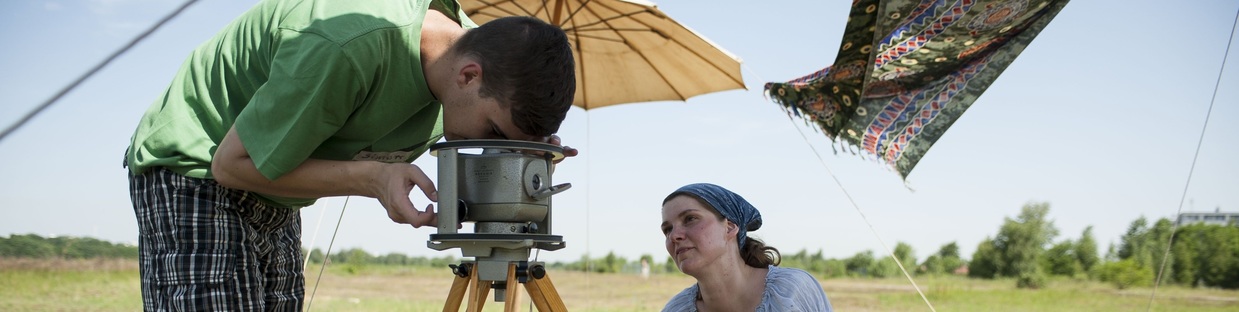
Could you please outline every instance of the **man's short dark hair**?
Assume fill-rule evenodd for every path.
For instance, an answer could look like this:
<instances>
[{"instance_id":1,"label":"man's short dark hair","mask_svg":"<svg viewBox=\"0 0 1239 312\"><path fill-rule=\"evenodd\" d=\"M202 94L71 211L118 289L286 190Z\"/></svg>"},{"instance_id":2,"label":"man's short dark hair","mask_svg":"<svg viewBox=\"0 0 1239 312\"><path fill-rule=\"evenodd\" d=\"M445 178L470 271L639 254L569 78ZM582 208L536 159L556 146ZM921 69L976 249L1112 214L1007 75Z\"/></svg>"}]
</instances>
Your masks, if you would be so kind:
<instances>
[{"instance_id":1,"label":"man's short dark hair","mask_svg":"<svg viewBox=\"0 0 1239 312\"><path fill-rule=\"evenodd\" d=\"M576 85L574 61L571 48L566 35L561 29L533 17L516 16L495 19L465 33L452 48L459 54L476 58L483 68L483 77L480 96L498 99L501 105L509 106L513 121L526 135L547 136L556 133L572 104Z\"/></svg>"}]
</instances>

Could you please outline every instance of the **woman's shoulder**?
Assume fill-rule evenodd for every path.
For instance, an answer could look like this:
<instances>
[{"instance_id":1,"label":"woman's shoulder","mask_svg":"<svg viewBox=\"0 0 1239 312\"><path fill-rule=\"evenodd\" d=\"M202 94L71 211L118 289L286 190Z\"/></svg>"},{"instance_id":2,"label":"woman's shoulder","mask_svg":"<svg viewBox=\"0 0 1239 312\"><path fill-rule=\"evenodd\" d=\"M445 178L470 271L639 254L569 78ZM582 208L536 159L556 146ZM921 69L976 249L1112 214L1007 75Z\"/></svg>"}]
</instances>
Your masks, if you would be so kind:
<instances>
[{"instance_id":1,"label":"woman's shoulder","mask_svg":"<svg viewBox=\"0 0 1239 312\"><path fill-rule=\"evenodd\" d=\"M696 283L695 284L683 290L668 301L662 311L674 311L678 312L683 311L696 311L696 299L698 291Z\"/></svg>"},{"instance_id":2,"label":"woman's shoulder","mask_svg":"<svg viewBox=\"0 0 1239 312\"><path fill-rule=\"evenodd\" d=\"M771 265L767 274L766 288L762 303L759 307L758 311L832 311L831 306L816 278L807 272L796 268L783 268Z\"/></svg>"},{"instance_id":3,"label":"woman's shoulder","mask_svg":"<svg viewBox=\"0 0 1239 312\"><path fill-rule=\"evenodd\" d=\"M767 284L778 283L784 284L789 283L793 283L797 284L811 281L813 284L817 284L817 279L807 272L797 268L786 268L775 266L770 266L767 275Z\"/></svg>"}]
</instances>

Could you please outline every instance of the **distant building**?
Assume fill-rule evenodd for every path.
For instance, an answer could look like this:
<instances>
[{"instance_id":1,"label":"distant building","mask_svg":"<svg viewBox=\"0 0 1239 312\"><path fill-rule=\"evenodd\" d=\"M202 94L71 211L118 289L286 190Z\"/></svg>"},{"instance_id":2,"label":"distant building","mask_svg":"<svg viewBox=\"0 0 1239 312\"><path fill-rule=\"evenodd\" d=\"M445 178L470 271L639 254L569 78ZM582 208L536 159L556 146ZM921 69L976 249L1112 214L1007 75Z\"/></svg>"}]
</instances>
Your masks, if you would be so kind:
<instances>
[{"instance_id":1,"label":"distant building","mask_svg":"<svg viewBox=\"0 0 1239 312\"><path fill-rule=\"evenodd\" d=\"M1185 212L1180 214L1177 221L1177 225L1181 226L1198 223L1218 225L1232 225L1239 226L1239 212L1222 212L1220 210L1213 212Z\"/></svg>"},{"instance_id":2,"label":"distant building","mask_svg":"<svg viewBox=\"0 0 1239 312\"><path fill-rule=\"evenodd\" d=\"M962 265L954 270L953 271L952 273L956 275L960 275L964 276L968 275L969 271L969 267L965 264L966 265Z\"/></svg>"}]
</instances>

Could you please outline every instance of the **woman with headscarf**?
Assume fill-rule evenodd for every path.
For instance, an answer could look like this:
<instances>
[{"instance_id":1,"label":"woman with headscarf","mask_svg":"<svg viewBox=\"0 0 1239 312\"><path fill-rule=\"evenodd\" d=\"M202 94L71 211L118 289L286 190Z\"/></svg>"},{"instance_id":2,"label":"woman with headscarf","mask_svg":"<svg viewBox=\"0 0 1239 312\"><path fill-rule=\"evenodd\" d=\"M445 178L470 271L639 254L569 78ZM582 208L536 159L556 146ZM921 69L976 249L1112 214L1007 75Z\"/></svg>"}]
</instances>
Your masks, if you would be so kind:
<instances>
[{"instance_id":1,"label":"woman with headscarf","mask_svg":"<svg viewBox=\"0 0 1239 312\"><path fill-rule=\"evenodd\" d=\"M665 237L665 247L679 269L697 280L696 284L683 290L669 301L662 311L832 311L831 306L817 280L804 270L778 267L780 256L777 249L766 245L758 239L747 237L747 232L757 230L763 223L757 209L739 195L714 184L698 183L683 186L666 197L663 202L661 227Z\"/></svg>"}]
</instances>

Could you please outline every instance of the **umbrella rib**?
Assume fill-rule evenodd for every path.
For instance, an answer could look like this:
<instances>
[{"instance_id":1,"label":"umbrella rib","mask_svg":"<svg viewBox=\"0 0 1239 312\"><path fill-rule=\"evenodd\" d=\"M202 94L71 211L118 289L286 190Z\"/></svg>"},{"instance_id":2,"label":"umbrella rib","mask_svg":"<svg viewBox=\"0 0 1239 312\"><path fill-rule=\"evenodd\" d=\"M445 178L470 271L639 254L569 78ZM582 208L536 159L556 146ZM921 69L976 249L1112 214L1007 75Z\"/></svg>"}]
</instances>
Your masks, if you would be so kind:
<instances>
[{"instance_id":1,"label":"umbrella rib","mask_svg":"<svg viewBox=\"0 0 1239 312\"><path fill-rule=\"evenodd\" d=\"M616 28L612 29L608 28L587 28L583 29L579 28L575 28L574 31L590 32L597 31L635 31L654 32L654 30L646 28Z\"/></svg>"},{"instance_id":2,"label":"umbrella rib","mask_svg":"<svg viewBox=\"0 0 1239 312\"><path fill-rule=\"evenodd\" d=\"M603 37L599 36L582 35L578 32L573 32L573 34L580 38L592 39L604 41L608 41L613 42L622 43L623 41L619 39Z\"/></svg>"},{"instance_id":3,"label":"umbrella rib","mask_svg":"<svg viewBox=\"0 0 1239 312\"><path fill-rule=\"evenodd\" d=\"M609 24L605 24L606 22L622 18L630 17L638 14L645 13L651 13L647 10L625 13L605 18L599 17L600 20L595 22L578 26L574 24L573 29L602 25L608 27L599 28L594 30L614 30L609 28ZM646 31L653 31L653 28L647 28ZM640 28L635 30L641 30Z\"/></svg>"},{"instance_id":4,"label":"umbrella rib","mask_svg":"<svg viewBox=\"0 0 1239 312\"><path fill-rule=\"evenodd\" d=\"M689 48L678 40L673 38L670 40L683 47L699 58L704 60L717 70L723 73L734 82L743 87L744 85L742 80L725 73L727 73L727 71L710 59L703 56L697 51ZM722 49L718 47L708 41L705 42L714 48L718 49L721 53ZM704 41L706 40L702 39Z\"/></svg>"},{"instance_id":5,"label":"umbrella rib","mask_svg":"<svg viewBox=\"0 0 1239 312\"><path fill-rule=\"evenodd\" d=\"M617 32L615 33L621 38L622 42L635 52L637 54L658 74L659 78L663 80L681 100L686 100L686 98L666 76L663 71L653 65L647 55L640 50L630 44L628 40L623 33ZM638 20L634 19L637 22L648 27L652 30L654 28ZM609 19L599 21L609 27ZM651 12L647 8L644 12ZM590 9L591 13L597 13ZM633 13L628 13L624 15L635 14ZM599 4L605 7L605 5ZM608 7L610 9L614 9L609 7Z\"/></svg>"},{"instance_id":6,"label":"umbrella rib","mask_svg":"<svg viewBox=\"0 0 1239 312\"><path fill-rule=\"evenodd\" d=\"M476 0L485 5L470 11L465 12L467 16L479 15L492 17L492 19L496 19L509 16L537 16L537 14L543 8L539 8L538 12L531 12L528 8L524 7L518 2L514 0L506 0L491 2L484 0ZM516 8L520 9L520 12L515 12L504 8L499 5L504 3L512 3ZM490 8L506 14L501 15L480 11L484 8ZM546 0L543 0L544 5Z\"/></svg>"},{"instance_id":7,"label":"umbrella rib","mask_svg":"<svg viewBox=\"0 0 1239 312\"><path fill-rule=\"evenodd\" d=\"M542 12L546 12L547 18L543 19L544 20L548 20L550 19L552 14L548 8L547 4L547 0L542 0L542 6L536 9L536 11L528 15L533 16L537 16L537 13ZM527 11L528 10L522 7L522 10L526 10ZM519 3L515 4L519 7Z\"/></svg>"},{"instance_id":8,"label":"umbrella rib","mask_svg":"<svg viewBox=\"0 0 1239 312\"><path fill-rule=\"evenodd\" d=\"M505 0L492 3L482 0L481 2L487 6L472 10L472 12L467 11L465 12L467 16L472 16L479 15L493 17L491 20L509 16L519 16L521 12L516 12L497 6L502 3L512 3L524 13L527 15L533 15L518 3L516 3L512 0ZM502 15L498 14L494 14L487 11L481 11L481 8L490 8L503 13Z\"/></svg>"},{"instance_id":9,"label":"umbrella rib","mask_svg":"<svg viewBox=\"0 0 1239 312\"><path fill-rule=\"evenodd\" d=\"M562 25L569 21L573 21L573 17L579 12L587 6L593 0L587 0L581 3L578 7L569 14L568 17L561 21L559 21L560 25L555 25L560 27L563 29ZM565 5L569 5L566 2ZM575 22L574 25L575 27Z\"/></svg>"},{"instance_id":10,"label":"umbrella rib","mask_svg":"<svg viewBox=\"0 0 1239 312\"><path fill-rule=\"evenodd\" d=\"M583 34L581 33L586 32L597 31L602 32L611 30L605 29L589 29L583 30L579 29L575 29L570 31L582 38L593 39L612 42L621 43L625 42L621 39L618 39L610 37L593 35ZM626 31L649 32L654 32L653 30L647 29L617 29L613 30L617 33L620 31Z\"/></svg>"}]
</instances>

